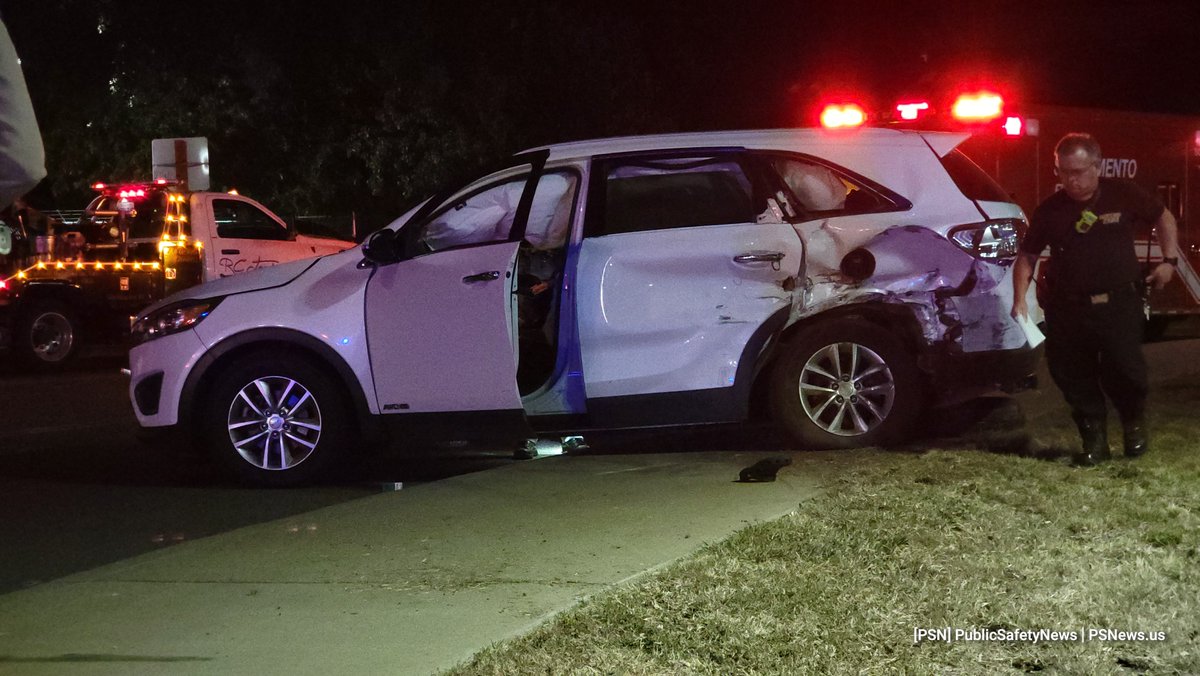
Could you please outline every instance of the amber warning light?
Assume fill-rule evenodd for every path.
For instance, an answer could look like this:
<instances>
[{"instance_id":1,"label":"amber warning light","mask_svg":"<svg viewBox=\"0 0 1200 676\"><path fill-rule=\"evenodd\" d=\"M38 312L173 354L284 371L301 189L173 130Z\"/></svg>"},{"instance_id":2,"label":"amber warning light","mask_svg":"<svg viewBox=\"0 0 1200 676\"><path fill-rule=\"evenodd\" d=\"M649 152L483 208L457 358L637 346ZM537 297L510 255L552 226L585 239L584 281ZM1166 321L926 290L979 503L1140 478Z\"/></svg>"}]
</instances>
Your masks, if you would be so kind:
<instances>
[{"instance_id":1,"label":"amber warning light","mask_svg":"<svg viewBox=\"0 0 1200 676\"><path fill-rule=\"evenodd\" d=\"M823 109L820 116L822 126L829 129L858 127L866 123L866 114L861 106L854 104L829 104Z\"/></svg>"},{"instance_id":2,"label":"amber warning light","mask_svg":"<svg viewBox=\"0 0 1200 676\"><path fill-rule=\"evenodd\" d=\"M964 94L958 97L953 104L951 111L953 116L960 121L969 122L987 122L1000 117L1003 111L1003 99L999 95L989 92L980 92L969 94Z\"/></svg>"}]
</instances>

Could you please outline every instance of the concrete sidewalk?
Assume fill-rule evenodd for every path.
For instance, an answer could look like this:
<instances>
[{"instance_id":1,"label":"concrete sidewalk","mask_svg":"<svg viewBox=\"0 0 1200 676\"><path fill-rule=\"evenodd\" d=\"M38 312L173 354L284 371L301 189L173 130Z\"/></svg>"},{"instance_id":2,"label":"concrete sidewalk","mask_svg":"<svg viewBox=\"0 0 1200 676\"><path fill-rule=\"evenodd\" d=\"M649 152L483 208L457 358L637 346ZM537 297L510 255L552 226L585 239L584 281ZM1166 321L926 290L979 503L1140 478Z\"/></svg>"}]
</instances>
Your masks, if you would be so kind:
<instances>
[{"instance_id":1,"label":"concrete sidewalk","mask_svg":"<svg viewBox=\"0 0 1200 676\"><path fill-rule=\"evenodd\" d=\"M383 494L165 549L0 597L0 674L260 673L318 674L343 673L420 674L451 667L489 644L524 632L580 599L679 558L746 525L786 514L818 490L817 468L829 457L821 453L792 454L796 464L782 470L776 483L734 484L740 469L771 453L707 453L562 456L532 461Z\"/></svg>"}]
</instances>

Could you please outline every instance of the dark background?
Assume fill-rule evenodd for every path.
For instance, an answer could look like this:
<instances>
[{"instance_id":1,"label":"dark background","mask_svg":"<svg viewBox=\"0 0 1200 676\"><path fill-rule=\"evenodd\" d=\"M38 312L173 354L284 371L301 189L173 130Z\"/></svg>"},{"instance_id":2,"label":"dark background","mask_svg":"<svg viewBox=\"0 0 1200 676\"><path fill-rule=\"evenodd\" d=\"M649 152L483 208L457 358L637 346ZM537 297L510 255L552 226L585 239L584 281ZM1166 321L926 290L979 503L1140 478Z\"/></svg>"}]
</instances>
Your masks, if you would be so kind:
<instances>
[{"instance_id":1,"label":"dark background","mask_svg":"<svg viewBox=\"0 0 1200 676\"><path fill-rule=\"evenodd\" d=\"M985 85L1001 89L1010 100L1200 115L1200 2L800 2L493 2L273 2L214 0L192 3L134 0L0 0L0 10L18 48L46 142L49 177L34 197L44 207L83 208L91 181L143 179L149 175L149 141L164 136L207 136L211 150L214 189L236 188L284 214L358 214L361 231L379 227L447 180L526 147L572 139L664 131L795 126L815 123L815 105L833 95L851 96L870 105L886 105L899 94L930 96L958 87Z\"/></svg>"}]
</instances>

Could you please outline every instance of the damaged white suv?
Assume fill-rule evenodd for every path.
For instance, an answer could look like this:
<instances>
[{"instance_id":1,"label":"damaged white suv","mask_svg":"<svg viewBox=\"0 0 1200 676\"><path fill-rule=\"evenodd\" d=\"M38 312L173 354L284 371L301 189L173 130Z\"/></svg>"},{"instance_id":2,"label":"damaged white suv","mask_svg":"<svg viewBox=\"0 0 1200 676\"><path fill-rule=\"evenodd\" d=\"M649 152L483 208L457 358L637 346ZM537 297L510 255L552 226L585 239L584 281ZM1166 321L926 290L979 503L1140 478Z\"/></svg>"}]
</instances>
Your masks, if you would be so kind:
<instances>
[{"instance_id":1,"label":"damaged white suv","mask_svg":"<svg viewBox=\"0 0 1200 676\"><path fill-rule=\"evenodd\" d=\"M201 442L218 460L247 481L277 485L311 481L367 440L510 439L609 428L740 422L759 415L773 417L805 448L873 446L903 439L923 408L999 388L1013 390L1033 377L1042 338L1035 327L1011 320L1011 270L1025 216L997 185L955 148L967 135L862 128L854 131L784 130L645 136L555 145L518 154L506 167L430 199L355 249L195 286L148 309L136 320L130 391L140 425Z\"/></svg>"}]
</instances>

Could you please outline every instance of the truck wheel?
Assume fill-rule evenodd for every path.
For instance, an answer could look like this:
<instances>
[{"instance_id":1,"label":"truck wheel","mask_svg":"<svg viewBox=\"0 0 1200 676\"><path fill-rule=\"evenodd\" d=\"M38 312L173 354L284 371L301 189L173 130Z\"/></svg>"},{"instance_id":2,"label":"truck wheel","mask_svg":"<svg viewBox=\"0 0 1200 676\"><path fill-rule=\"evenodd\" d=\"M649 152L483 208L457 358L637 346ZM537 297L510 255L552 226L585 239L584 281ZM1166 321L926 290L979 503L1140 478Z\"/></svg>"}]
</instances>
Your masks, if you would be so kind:
<instances>
[{"instance_id":1,"label":"truck wheel","mask_svg":"<svg viewBox=\"0 0 1200 676\"><path fill-rule=\"evenodd\" d=\"M907 437L924 405L924 394L920 375L913 358L897 338L883 329L864 321L831 320L809 327L780 348L781 354L771 375L770 392L774 416L802 447L816 449L851 448L895 443Z\"/></svg>"},{"instance_id":2,"label":"truck wheel","mask_svg":"<svg viewBox=\"0 0 1200 676\"><path fill-rule=\"evenodd\" d=\"M67 305L57 302L50 301L36 303L31 309L24 314L17 330L16 340L25 359L34 366L50 368L57 368L65 365L75 356L82 341L79 321L77 316Z\"/></svg>"},{"instance_id":3,"label":"truck wheel","mask_svg":"<svg viewBox=\"0 0 1200 676\"><path fill-rule=\"evenodd\" d=\"M202 424L206 444L218 464L243 482L263 486L292 486L306 484L329 476L351 439L351 417L342 388L326 373L301 357L263 353L257 353L233 363L214 383L209 407Z\"/></svg>"}]
</instances>

